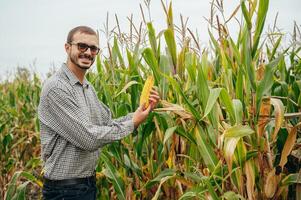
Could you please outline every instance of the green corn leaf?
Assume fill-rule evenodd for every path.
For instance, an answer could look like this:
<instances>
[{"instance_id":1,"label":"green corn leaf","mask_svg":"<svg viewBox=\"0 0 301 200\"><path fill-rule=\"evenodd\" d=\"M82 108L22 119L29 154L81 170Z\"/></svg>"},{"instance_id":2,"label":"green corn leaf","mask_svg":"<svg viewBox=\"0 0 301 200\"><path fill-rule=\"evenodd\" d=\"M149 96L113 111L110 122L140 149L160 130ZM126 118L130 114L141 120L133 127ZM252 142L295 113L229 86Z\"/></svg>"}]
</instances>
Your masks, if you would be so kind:
<instances>
[{"instance_id":1,"label":"green corn leaf","mask_svg":"<svg viewBox=\"0 0 301 200\"><path fill-rule=\"evenodd\" d=\"M203 70L202 71L202 67L199 63L197 67L198 67L197 84L197 88L198 88L197 92L197 96L202 109L205 110L207 100L209 96L209 89L208 82Z\"/></svg>"},{"instance_id":2,"label":"green corn leaf","mask_svg":"<svg viewBox=\"0 0 301 200\"><path fill-rule=\"evenodd\" d=\"M106 82L105 82L104 78L103 80L102 78L100 82L103 90L104 98L105 96L105 101L104 103L109 105L110 109L112 109L113 111L114 104L112 96L113 97L112 91L113 92Z\"/></svg>"},{"instance_id":3,"label":"green corn leaf","mask_svg":"<svg viewBox=\"0 0 301 200\"><path fill-rule=\"evenodd\" d=\"M101 61L100 55L97 55L96 60L96 64L97 72L99 77L102 77L103 73L103 67Z\"/></svg>"},{"instance_id":4,"label":"green corn leaf","mask_svg":"<svg viewBox=\"0 0 301 200\"><path fill-rule=\"evenodd\" d=\"M7 191L5 195L5 200L10 200L12 199L14 194L16 190L16 184L17 180L19 177L21 173L22 172L16 172L11 179L8 185Z\"/></svg>"},{"instance_id":5,"label":"green corn leaf","mask_svg":"<svg viewBox=\"0 0 301 200\"><path fill-rule=\"evenodd\" d=\"M173 15L172 5L172 1L170 1L170 3L168 7L167 20L167 24L169 29L174 30Z\"/></svg>"},{"instance_id":6,"label":"green corn leaf","mask_svg":"<svg viewBox=\"0 0 301 200\"><path fill-rule=\"evenodd\" d=\"M223 88L215 88L211 90L210 89L210 93L208 98L207 103L204 114L202 118L203 119L207 116L216 102L218 97L219 97L220 93L222 89Z\"/></svg>"},{"instance_id":7,"label":"green corn leaf","mask_svg":"<svg viewBox=\"0 0 301 200\"><path fill-rule=\"evenodd\" d=\"M239 125L237 124L242 124L243 118L243 107L241 101L237 99L233 99L232 101L234 110L235 110L235 114L236 124Z\"/></svg>"},{"instance_id":8,"label":"green corn leaf","mask_svg":"<svg viewBox=\"0 0 301 200\"><path fill-rule=\"evenodd\" d=\"M247 153L247 149L246 148L243 140L239 140L239 143L238 141L235 153L235 157L238 162L239 166L243 166L243 165L246 160Z\"/></svg>"},{"instance_id":9,"label":"green corn leaf","mask_svg":"<svg viewBox=\"0 0 301 200\"><path fill-rule=\"evenodd\" d=\"M140 158L142 155L143 146L146 140L151 134L154 131L155 125L152 120L153 120L154 113L150 113L149 116L142 126L141 125L141 130L144 130L138 132L138 140L135 144L137 156L138 155Z\"/></svg>"},{"instance_id":10,"label":"green corn leaf","mask_svg":"<svg viewBox=\"0 0 301 200\"><path fill-rule=\"evenodd\" d=\"M7 191L5 195L5 200L18 199L16 200L23 199L21 200L25 199L25 189L29 182L39 185L41 188L42 184L41 182L37 180L38 179L28 172L24 171L18 171L16 172L15 172L8 185L8 187ZM21 177L23 177L27 179L29 181L27 181L22 184L18 186L17 185L17 180Z\"/></svg>"},{"instance_id":11,"label":"green corn leaf","mask_svg":"<svg viewBox=\"0 0 301 200\"><path fill-rule=\"evenodd\" d=\"M136 70L136 67L134 59L132 54L129 49L126 49L128 64L129 62L129 69L131 74L133 71L136 71L135 68Z\"/></svg>"},{"instance_id":12,"label":"green corn leaf","mask_svg":"<svg viewBox=\"0 0 301 200\"><path fill-rule=\"evenodd\" d=\"M193 191L187 191L178 199L181 200L188 200L195 199L198 195L198 193ZM202 198L205 199L205 198L206 197Z\"/></svg>"},{"instance_id":13,"label":"green corn leaf","mask_svg":"<svg viewBox=\"0 0 301 200\"><path fill-rule=\"evenodd\" d=\"M220 200L220 199L215 191L214 187L212 186L210 181L209 178L204 178L204 181L207 187L212 199L215 200Z\"/></svg>"},{"instance_id":14,"label":"green corn leaf","mask_svg":"<svg viewBox=\"0 0 301 200\"><path fill-rule=\"evenodd\" d=\"M165 144L168 139L170 138L177 128L177 126L173 126L175 127L171 127L166 130L164 136L163 144Z\"/></svg>"},{"instance_id":15,"label":"green corn leaf","mask_svg":"<svg viewBox=\"0 0 301 200\"><path fill-rule=\"evenodd\" d=\"M294 174L290 174L283 178L280 184L282 186L287 186L293 184L301 184L301 174L299 173L292 173Z\"/></svg>"},{"instance_id":16,"label":"green corn leaf","mask_svg":"<svg viewBox=\"0 0 301 200\"><path fill-rule=\"evenodd\" d=\"M117 57L119 61L121 66L125 66L125 64L123 58L123 57L119 48L118 41L117 42L117 38L115 35L114 40L114 44L112 50L113 57Z\"/></svg>"},{"instance_id":17,"label":"green corn leaf","mask_svg":"<svg viewBox=\"0 0 301 200\"><path fill-rule=\"evenodd\" d=\"M125 190L125 186L124 182L121 178L118 172L115 167L111 162L107 154L103 152L102 152L101 156L100 156L102 160L103 160L106 167L106 169L109 175L109 177L111 180L115 190L118 197L118 199L126 199Z\"/></svg>"},{"instance_id":18,"label":"green corn leaf","mask_svg":"<svg viewBox=\"0 0 301 200\"><path fill-rule=\"evenodd\" d=\"M143 52L142 51L142 55L144 59L149 66L152 70L154 74L154 77L157 83L158 83L158 80L160 80L159 75L160 72L158 66L158 62L155 57L155 55L151 48L145 48Z\"/></svg>"},{"instance_id":19,"label":"green corn leaf","mask_svg":"<svg viewBox=\"0 0 301 200\"><path fill-rule=\"evenodd\" d=\"M225 89L222 89L220 92L220 97L219 97L222 104L225 106L230 118L231 124L234 124L236 120L235 119L235 112L232 101L228 93Z\"/></svg>"},{"instance_id":20,"label":"green corn leaf","mask_svg":"<svg viewBox=\"0 0 301 200\"><path fill-rule=\"evenodd\" d=\"M181 196L179 200L184 200L199 199L204 200L208 198L205 193L208 191L205 187L197 185L198 186L195 186L187 191Z\"/></svg>"},{"instance_id":21,"label":"green corn leaf","mask_svg":"<svg viewBox=\"0 0 301 200\"><path fill-rule=\"evenodd\" d=\"M203 176L201 174L197 174L192 172L185 172L183 173L185 177L185 178L189 179L197 183L199 183L202 179Z\"/></svg>"},{"instance_id":22,"label":"green corn leaf","mask_svg":"<svg viewBox=\"0 0 301 200\"><path fill-rule=\"evenodd\" d=\"M233 57L234 56L236 61L237 61L238 66L241 66L241 58L238 48L232 39L233 38L228 39L230 40L229 45L233 53Z\"/></svg>"},{"instance_id":23,"label":"green corn leaf","mask_svg":"<svg viewBox=\"0 0 301 200\"><path fill-rule=\"evenodd\" d=\"M172 70L169 62L167 56L161 55L160 58L160 70L163 74L170 75ZM169 83L167 79L163 76L161 76L160 82L158 86L159 86L161 94L161 99L165 99L167 98L167 94L169 90Z\"/></svg>"},{"instance_id":24,"label":"green corn leaf","mask_svg":"<svg viewBox=\"0 0 301 200\"><path fill-rule=\"evenodd\" d=\"M25 193L27 185L31 182L29 181L27 181L23 183L17 187L17 189L16 193L11 200L25 200L26 198Z\"/></svg>"},{"instance_id":25,"label":"green corn leaf","mask_svg":"<svg viewBox=\"0 0 301 200\"><path fill-rule=\"evenodd\" d=\"M268 9L269 5L269 0L260 0L259 3L258 10L258 14L256 22L256 27L254 36L253 41L252 53L252 57L254 57L257 51L257 46L258 48L260 38L264 25L267 14Z\"/></svg>"},{"instance_id":26,"label":"green corn leaf","mask_svg":"<svg viewBox=\"0 0 301 200\"><path fill-rule=\"evenodd\" d=\"M164 35L165 39L169 52L169 53L171 56L173 64L173 69L174 69L173 73L177 74L177 49L175 40L174 33L172 29L167 29L166 31L165 29Z\"/></svg>"},{"instance_id":27,"label":"green corn leaf","mask_svg":"<svg viewBox=\"0 0 301 200\"><path fill-rule=\"evenodd\" d=\"M196 110L192 103L186 96L178 83L171 77L167 76L163 74L161 74L167 78L173 87L177 92L179 94L182 96L189 109L194 116L198 121L201 119L200 113Z\"/></svg>"},{"instance_id":28,"label":"green corn leaf","mask_svg":"<svg viewBox=\"0 0 301 200\"><path fill-rule=\"evenodd\" d=\"M186 132L188 131L184 130L184 128L180 126L180 127L177 128L176 134L184 138L185 138L191 143L196 145L196 142L192 134Z\"/></svg>"},{"instance_id":29,"label":"green corn leaf","mask_svg":"<svg viewBox=\"0 0 301 200\"><path fill-rule=\"evenodd\" d=\"M209 29L208 28L209 37L210 35L210 40L213 44L215 48L215 49L218 53L219 54L216 56L220 55L220 47L217 41Z\"/></svg>"},{"instance_id":30,"label":"green corn leaf","mask_svg":"<svg viewBox=\"0 0 301 200\"><path fill-rule=\"evenodd\" d=\"M188 50L189 46L189 40L185 40L184 44L181 51L180 52L178 56L177 67L177 72L181 79L184 80L185 78L185 64L186 54L188 53L189 49Z\"/></svg>"},{"instance_id":31,"label":"green corn leaf","mask_svg":"<svg viewBox=\"0 0 301 200\"><path fill-rule=\"evenodd\" d=\"M258 86L258 88L256 92L256 106L257 114L259 113L260 109L260 104L263 96L266 95L270 95L272 86L273 84L273 74L276 69L275 67L279 62L282 58L282 55L276 59L271 62L265 66L265 73L264 71L265 76L264 77L260 82Z\"/></svg>"},{"instance_id":32,"label":"green corn leaf","mask_svg":"<svg viewBox=\"0 0 301 200\"><path fill-rule=\"evenodd\" d=\"M240 138L245 136L250 135L254 133L254 130L249 127L250 126L244 125L246 126L242 125L237 125L235 126L234 126L225 130L224 134L225 138L232 138L236 137Z\"/></svg>"},{"instance_id":33,"label":"green corn leaf","mask_svg":"<svg viewBox=\"0 0 301 200\"><path fill-rule=\"evenodd\" d=\"M272 60L276 57L274 57L279 46L281 42L282 38L282 36L281 36L277 39L276 43L275 43L270 56L269 55L269 60Z\"/></svg>"},{"instance_id":34,"label":"green corn leaf","mask_svg":"<svg viewBox=\"0 0 301 200\"><path fill-rule=\"evenodd\" d=\"M149 41L153 52L157 59L159 58L159 52L157 52L158 50L157 42L156 37L155 31L153 27L153 25L150 21L148 24L147 22L148 33Z\"/></svg>"},{"instance_id":35,"label":"green corn leaf","mask_svg":"<svg viewBox=\"0 0 301 200\"><path fill-rule=\"evenodd\" d=\"M245 69L245 70L248 76L247 79L251 85L252 89L252 91L255 91L256 89L255 74L254 65L252 61L252 50L250 44L250 34L248 30L246 29L244 29L243 34L242 46L243 60L242 59Z\"/></svg>"},{"instance_id":36,"label":"green corn leaf","mask_svg":"<svg viewBox=\"0 0 301 200\"><path fill-rule=\"evenodd\" d=\"M132 160L131 159L128 154L129 153L125 152L123 158L124 156L124 162L125 166L126 166L131 169L141 178L143 178L143 174L142 171L138 165Z\"/></svg>"},{"instance_id":37,"label":"green corn leaf","mask_svg":"<svg viewBox=\"0 0 301 200\"><path fill-rule=\"evenodd\" d=\"M197 142L198 149L202 157L204 162L211 172L213 172L217 166L218 160L212 148L207 142L205 139L205 133L201 127L197 125L194 129L194 135L196 139L196 144Z\"/></svg>"},{"instance_id":38,"label":"green corn leaf","mask_svg":"<svg viewBox=\"0 0 301 200\"><path fill-rule=\"evenodd\" d=\"M175 170L173 169L166 169L162 171L155 177L155 178L146 183L146 185L144 186L146 189L150 189L153 185L158 183L165 177L171 177L175 175Z\"/></svg>"},{"instance_id":39,"label":"green corn leaf","mask_svg":"<svg viewBox=\"0 0 301 200\"><path fill-rule=\"evenodd\" d=\"M249 14L249 12L245 4L245 1L243 0L241 2L241 9L245 20L249 31L250 30L252 29L252 25L251 18Z\"/></svg>"},{"instance_id":40,"label":"green corn leaf","mask_svg":"<svg viewBox=\"0 0 301 200\"><path fill-rule=\"evenodd\" d=\"M236 96L243 104L244 102L244 100L245 98L243 94L244 92L243 77L243 71L241 70L243 70L241 67L238 71L236 85L235 84L236 90Z\"/></svg>"},{"instance_id":41,"label":"green corn leaf","mask_svg":"<svg viewBox=\"0 0 301 200\"><path fill-rule=\"evenodd\" d=\"M222 198L228 200L245 200L245 198L239 194L236 193L232 191L227 191L227 192L223 194Z\"/></svg>"},{"instance_id":42,"label":"green corn leaf","mask_svg":"<svg viewBox=\"0 0 301 200\"><path fill-rule=\"evenodd\" d=\"M189 77L192 81L194 83L196 82L197 72L197 64L196 60L197 61L196 57L193 53L189 52L187 52L185 59L185 64Z\"/></svg>"}]
</instances>

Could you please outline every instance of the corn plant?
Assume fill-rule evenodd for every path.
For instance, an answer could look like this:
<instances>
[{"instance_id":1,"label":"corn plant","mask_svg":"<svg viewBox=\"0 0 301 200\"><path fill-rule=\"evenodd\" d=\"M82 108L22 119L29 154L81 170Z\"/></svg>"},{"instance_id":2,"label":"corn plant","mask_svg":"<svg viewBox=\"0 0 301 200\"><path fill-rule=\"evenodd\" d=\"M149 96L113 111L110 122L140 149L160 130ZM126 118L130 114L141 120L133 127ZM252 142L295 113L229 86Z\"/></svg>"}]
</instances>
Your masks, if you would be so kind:
<instances>
[{"instance_id":1,"label":"corn plant","mask_svg":"<svg viewBox=\"0 0 301 200\"><path fill-rule=\"evenodd\" d=\"M151 72L163 97L161 108L156 109L145 125L141 127L136 135L109 147L100 163L103 177L113 177L107 171L113 163L117 163L115 170L109 170L118 177L112 180L118 198L158 198L167 199L196 197L201 198L244 198L255 199L276 198L287 196L288 184L299 183L298 167L291 173L286 172L287 157L294 150L296 156L298 144L297 140L298 120L300 105L299 73L290 73L300 68L300 60L297 55L300 50L295 44L284 50L277 50L281 41L281 37L268 36L271 41L276 39L276 43L260 41L268 8L269 1L242 1L238 7L242 12L243 18L236 43L231 37L226 24L217 18L217 24L208 31L211 37L212 51L208 50L197 52L191 43L191 38L185 38L178 54L176 42L176 28L173 23L172 7L163 5L167 18L167 29L162 31L157 35L151 22L147 23L148 39L145 44L141 44L142 51L136 46L134 50L126 49L129 65L128 69L122 69L122 62L118 57L120 50L115 40L113 50L117 55L112 54L111 58L114 69L121 69L124 76L120 77L120 74L107 71L108 75L99 90L111 106L117 117L122 109L118 99L109 99L114 93L108 94L107 83L112 80L112 86L119 86L118 95L128 90L130 95L124 98L135 102L128 103L128 111L133 111L138 100L137 89L140 80ZM285 58L292 53L297 57L290 57L290 67L286 66ZM293 88L290 95L279 93L290 87ZM216 1L215 6L222 9L223 1ZM98 62L98 74L103 78L101 70L101 62ZM163 41L166 45L165 53L160 50ZM215 39L212 32L216 29L219 37ZM196 37L191 34L198 47ZM108 157L117 158L109 162ZM97 77L90 79L97 81Z\"/></svg>"},{"instance_id":2,"label":"corn plant","mask_svg":"<svg viewBox=\"0 0 301 200\"><path fill-rule=\"evenodd\" d=\"M6 199L10 199L15 194L17 177L23 177L24 173L29 180L39 182L26 172L27 171L33 172L39 168L41 162L39 157L40 151L39 130L38 121L36 115L36 109L39 101L40 87L40 81L36 74L31 75L29 71L23 68L19 68L12 82L8 80L0 84L0 134L0 139L1 143L0 148L1 152L0 157L1 161L0 168L1 177L0 180L1 196L4 196L3 190L8 192L6 194ZM25 189L25 184L23 184L17 189L22 193ZM16 171L20 171L18 175L15 174ZM7 185L9 181L13 184Z\"/></svg>"}]
</instances>

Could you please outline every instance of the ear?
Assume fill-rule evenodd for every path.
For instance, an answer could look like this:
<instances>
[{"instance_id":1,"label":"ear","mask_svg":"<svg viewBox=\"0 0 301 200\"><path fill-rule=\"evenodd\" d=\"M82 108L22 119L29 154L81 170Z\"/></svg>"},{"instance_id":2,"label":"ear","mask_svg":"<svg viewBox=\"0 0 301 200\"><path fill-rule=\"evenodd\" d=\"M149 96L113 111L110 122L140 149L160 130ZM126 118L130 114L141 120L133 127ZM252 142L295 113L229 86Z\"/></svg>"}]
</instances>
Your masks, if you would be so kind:
<instances>
[{"instance_id":1,"label":"ear","mask_svg":"<svg viewBox=\"0 0 301 200\"><path fill-rule=\"evenodd\" d=\"M69 53L71 46L70 44L66 43L65 44L65 50L68 54Z\"/></svg>"}]
</instances>

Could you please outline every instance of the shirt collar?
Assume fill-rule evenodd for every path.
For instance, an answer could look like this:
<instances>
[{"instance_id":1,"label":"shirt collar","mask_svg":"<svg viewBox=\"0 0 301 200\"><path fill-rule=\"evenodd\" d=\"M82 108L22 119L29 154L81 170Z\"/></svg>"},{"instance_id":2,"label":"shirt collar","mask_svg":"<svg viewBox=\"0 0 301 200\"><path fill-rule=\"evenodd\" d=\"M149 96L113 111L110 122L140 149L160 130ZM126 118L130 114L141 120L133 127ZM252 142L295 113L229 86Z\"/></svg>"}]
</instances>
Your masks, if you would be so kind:
<instances>
[{"instance_id":1,"label":"shirt collar","mask_svg":"<svg viewBox=\"0 0 301 200\"><path fill-rule=\"evenodd\" d=\"M81 84L82 86L88 88L89 86L89 84L86 78L84 77L83 83L82 85L78 79L74 74L67 66L64 62L62 65L62 69L63 71L66 75L70 81L71 84L74 85L77 83Z\"/></svg>"}]
</instances>

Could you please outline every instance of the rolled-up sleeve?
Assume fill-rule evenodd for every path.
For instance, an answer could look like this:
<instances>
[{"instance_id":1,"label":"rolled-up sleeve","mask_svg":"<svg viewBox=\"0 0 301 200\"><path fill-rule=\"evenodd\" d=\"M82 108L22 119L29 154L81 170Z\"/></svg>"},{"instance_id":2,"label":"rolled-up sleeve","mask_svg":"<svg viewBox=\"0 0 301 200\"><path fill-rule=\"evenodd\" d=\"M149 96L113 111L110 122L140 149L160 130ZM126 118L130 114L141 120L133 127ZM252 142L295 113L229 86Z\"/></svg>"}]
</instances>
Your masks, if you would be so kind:
<instances>
[{"instance_id":1,"label":"rolled-up sleeve","mask_svg":"<svg viewBox=\"0 0 301 200\"><path fill-rule=\"evenodd\" d=\"M45 99L47 106L44 108L43 115L39 115L41 122L50 127L57 133L62 137L74 145L82 149L90 151L94 151L106 144L123 138L129 134L134 131L134 125L132 119L132 113L124 117L114 120L110 117L109 121L104 125L97 125L93 124L80 108L76 102L73 96L65 91L59 88L52 88L48 93Z\"/></svg>"}]
</instances>

